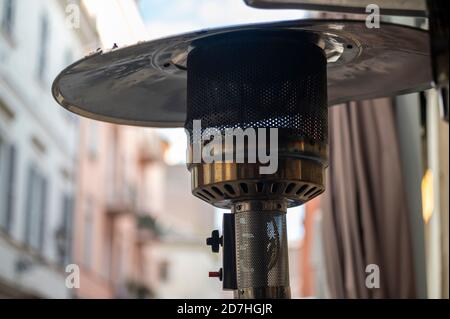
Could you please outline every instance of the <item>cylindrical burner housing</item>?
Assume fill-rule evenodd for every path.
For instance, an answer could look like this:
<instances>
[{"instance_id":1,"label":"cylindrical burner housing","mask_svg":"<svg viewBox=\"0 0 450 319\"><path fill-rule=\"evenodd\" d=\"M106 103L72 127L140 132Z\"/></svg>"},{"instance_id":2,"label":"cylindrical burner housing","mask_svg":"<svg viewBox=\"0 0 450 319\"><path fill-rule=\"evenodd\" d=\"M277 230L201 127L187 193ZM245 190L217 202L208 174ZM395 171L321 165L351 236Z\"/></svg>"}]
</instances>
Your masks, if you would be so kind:
<instances>
[{"instance_id":1,"label":"cylindrical burner housing","mask_svg":"<svg viewBox=\"0 0 450 319\"><path fill-rule=\"evenodd\" d=\"M287 207L285 201L242 201L234 204L232 210L234 214L235 224L236 269L237 279L237 289L234 296L241 299L256 298L290 298L286 218L286 211Z\"/></svg>"},{"instance_id":2,"label":"cylindrical burner housing","mask_svg":"<svg viewBox=\"0 0 450 319\"><path fill-rule=\"evenodd\" d=\"M188 57L187 64L188 79L187 92L187 116L185 127L189 135L188 167L191 172L193 195L218 207L230 209L234 201L246 199L286 199L289 207L297 206L324 192L324 171L327 165L328 119L326 69L327 62L323 50L318 46L312 33L281 30L270 31L248 30L210 37L195 44ZM230 129L255 129L258 142L256 146L248 145L249 138L240 150L236 145L222 144L223 157L212 162L194 160L194 151L208 146L211 141L205 141L202 137L219 132L225 142L230 135ZM261 167L266 167L258 157L256 162L250 162L250 152L257 152L261 144L269 145L270 129L277 129L277 170L268 174L261 174ZM245 156L244 162L226 160L226 153L235 159L239 156ZM194 120L201 120L200 134L195 134ZM258 129L266 129L266 135L262 139Z\"/></svg>"},{"instance_id":3,"label":"cylindrical burner housing","mask_svg":"<svg viewBox=\"0 0 450 319\"><path fill-rule=\"evenodd\" d=\"M303 32L287 31L248 31L208 38L208 42L201 43L189 53L187 64L188 71L187 96L187 118L185 127L192 132L193 120L201 120L204 131L214 127L225 133L225 128L272 128L283 129L283 135L294 137L310 143L327 143L327 103L326 58L322 49L312 42L311 35Z\"/></svg>"}]
</instances>

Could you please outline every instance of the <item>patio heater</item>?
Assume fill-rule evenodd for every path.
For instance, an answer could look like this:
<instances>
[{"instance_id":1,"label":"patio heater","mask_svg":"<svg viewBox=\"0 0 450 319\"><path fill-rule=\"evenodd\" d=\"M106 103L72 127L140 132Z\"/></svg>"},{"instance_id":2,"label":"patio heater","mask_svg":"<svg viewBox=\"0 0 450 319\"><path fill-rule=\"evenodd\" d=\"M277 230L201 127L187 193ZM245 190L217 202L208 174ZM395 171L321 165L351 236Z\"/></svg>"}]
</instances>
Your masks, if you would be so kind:
<instances>
[{"instance_id":1,"label":"patio heater","mask_svg":"<svg viewBox=\"0 0 450 319\"><path fill-rule=\"evenodd\" d=\"M52 92L58 103L70 111L93 119L120 124L153 127L183 127L189 132L187 165L192 177L192 193L201 200L220 208L230 209L230 213L224 214L222 233L215 229L206 242L215 253L222 247L223 268L208 275L222 279L224 289L233 291L236 298L290 298L286 219L287 208L301 205L325 191L325 170L328 164L327 147L328 140L327 115L328 107L343 102L389 96L431 88L433 80L430 64L428 33L420 29L385 23L377 29L368 29L363 21L335 20L301 20L295 21L246 25L199 31L142 43L106 52L97 51L63 70L53 83ZM196 146L205 147L209 142L198 137L213 131L226 139L230 128L244 130L257 129L258 144L239 148L224 144L222 153L234 160L194 161ZM278 163L276 171L266 174L260 172L267 164L248 160L247 154L263 147L270 149L276 148ZM261 137L260 128L277 130L278 138L275 146L267 136ZM200 135L195 136L194 120L201 120ZM235 161L241 155L244 161Z\"/></svg>"}]
</instances>

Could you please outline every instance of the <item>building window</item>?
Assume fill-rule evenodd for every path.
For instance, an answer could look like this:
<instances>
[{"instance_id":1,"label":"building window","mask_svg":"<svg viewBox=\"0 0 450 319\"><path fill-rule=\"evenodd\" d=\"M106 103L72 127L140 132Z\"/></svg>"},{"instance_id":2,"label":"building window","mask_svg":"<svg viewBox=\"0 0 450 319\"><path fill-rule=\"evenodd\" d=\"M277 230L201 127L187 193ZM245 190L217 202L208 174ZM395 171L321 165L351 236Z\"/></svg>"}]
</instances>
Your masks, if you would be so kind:
<instances>
[{"instance_id":1,"label":"building window","mask_svg":"<svg viewBox=\"0 0 450 319\"><path fill-rule=\"evenodd\" d=\"M88 148L89 156L93 159L95 159L97 155L98 149L98 125L97 123L93 121L89 121L88 128L88 136L87 134L88 142Z\"/></svg>"},{"instance_id":2,"label":"building window","mask_svg":"<svg viewBox=\"0 0 450 319\"><path fill-rule=\"evenodd\" d=\"M58 254L59 261L61 265L66 265L70 263L72 258L72 227L73 221L74 201L71 195L64 194L62 198L61 222L56 235L57 250Z\"/></svg>"},{"instance_id":3,"label":"building window","mask_svg":"<svg viewBox=\"0 0 450 319\"><path fill-rule=\"evenodd\" d=\"M83 261L84 265L88 268L92 268L93 242L94 220L94 207L92 199L88 199L86 203L84 218L84 236L83 257Z\"/></svg>"},{"instance_id":4,"label":"building window","mask_svg":"<svg viewBox=\"0 0 450 319\"><path fill-rule=\"evenodd\" d=\"M43 15L41 19L40 25L40 29L38 50L38 57L37 74L39 80L44 81L47 67L48 56L49 34L49 24L47 15Z\"/></svg>"},{"instance_id":5,"label":"building window","mask_svg":"<svg viewBox=\"0 0 450 319\"><path fill-rule=\"evenodd\" d=\"M117 128L115 128L111 133L109 140L108 154L107 169L106 180L105 178L106 183L107 197L108 202L113 202L116 198L116 192L117 178L118 168L117 170L118 162L118 135Z\"/></svg>"},{"instance_id":6,"label":"building window","mask_svg":"<svg viewBox=\"0 0 450 319\"><path fill-rule=\"evenodd\" d=\"M37 170L34 166L30 166L28 173L27 184L26 212L25 243L30 247L39 251L42 251L44 244L44 235L45 219L47 203L47 192L48 184L47 180L42 173Z\"/></svg>"},{"instance_id":7,"label":"building window","mask_svg":"<svg viewBox=\"0 0 450 319\"><path fill-rule=\"evenodd\" d=\"M0 227L8 232L10 231L13 207L14 198L15 182L15 174L16 152L14 145L8 144L0 135L0 189L2 190L0 193Z\"/></svg>"},{"instance_id":8,"label":"building window","mask_svg":"<svg viewBox=\"0 0 450 319\"><path fill-rule=\"evenodd\" d=\"M1 19L1 23L2 29L8 36L12 37L13 29L14 25L15 5L15 0L4 0L3 3L3 11Z\"/></svg>"},{"instance_id":9,"label":"building window","mask_svg":"<svg viewBox=\"0 0 450 319\"><path fill-rule=\"evenodd\" d=\"M159 265L159 278L161 282L168 282L169 280L169 262L167 261L162 261Z\"/></svg>"}]
</instances>

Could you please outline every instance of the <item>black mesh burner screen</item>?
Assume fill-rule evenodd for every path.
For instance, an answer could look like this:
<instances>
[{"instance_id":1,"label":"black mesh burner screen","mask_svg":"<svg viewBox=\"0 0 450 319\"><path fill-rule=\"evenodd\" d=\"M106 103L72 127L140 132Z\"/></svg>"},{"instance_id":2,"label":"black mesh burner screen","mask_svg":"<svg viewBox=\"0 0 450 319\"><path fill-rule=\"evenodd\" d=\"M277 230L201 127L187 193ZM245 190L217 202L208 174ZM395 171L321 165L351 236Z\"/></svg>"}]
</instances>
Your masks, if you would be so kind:
<instances>
[{"instance_id":1,"label":"black mesh burner screen","mask_svg":"<svg viewBox=\"0 0 450 319\"><path fill-rule=\"evenodd\" d=\"M187 94L187 119L184 127L192 134L193 120L201 120L202 129L216 128L225 133L225 128L277 128L282 129L280 134L315 143L327 143L327 88L326 59L322 49L310 42L303 32L277 31L248 31L228 34L211 38L195 47L189 54L187 64L188 73Z\"/></svg>"}]
</instances>

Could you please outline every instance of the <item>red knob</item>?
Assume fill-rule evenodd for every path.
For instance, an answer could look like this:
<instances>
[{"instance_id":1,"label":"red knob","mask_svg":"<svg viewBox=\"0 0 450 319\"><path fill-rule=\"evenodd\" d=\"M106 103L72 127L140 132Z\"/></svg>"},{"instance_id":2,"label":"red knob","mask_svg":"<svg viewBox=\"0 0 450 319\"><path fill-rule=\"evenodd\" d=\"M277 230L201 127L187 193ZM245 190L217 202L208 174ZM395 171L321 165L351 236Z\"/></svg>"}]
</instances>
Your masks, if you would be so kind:
<instances>
[{"instance_id":1,"label":"red knob","mask_svg":"<svg viewBox=\"0 0 450 319\"><path fill-rule=\"evenodd\" d=\"M209 272L208 275L211 278L220 278L218 279L222 280L222 269L221 269L218 271Z\"/></svg>"}]
</instances>

